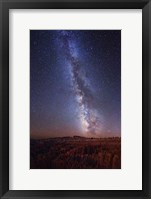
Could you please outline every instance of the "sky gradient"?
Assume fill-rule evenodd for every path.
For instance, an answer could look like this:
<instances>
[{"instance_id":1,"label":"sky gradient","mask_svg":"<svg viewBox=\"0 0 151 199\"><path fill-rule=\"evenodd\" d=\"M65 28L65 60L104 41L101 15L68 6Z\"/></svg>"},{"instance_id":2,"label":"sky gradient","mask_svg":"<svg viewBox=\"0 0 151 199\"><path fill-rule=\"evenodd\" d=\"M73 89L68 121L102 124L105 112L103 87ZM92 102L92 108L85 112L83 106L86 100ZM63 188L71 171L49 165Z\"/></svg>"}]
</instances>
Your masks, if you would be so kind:
<instances>
[{"instance_id":1,"label":"sky gradient","mask_svg":"<svg viewBox=\"0 0 151 199\"><path fill-rule=\"evenodd\" d=\"M30 130L31 138L43 138L69 136L78 135L88 137L96 137L121 136L121 30L31 30L30 33Z\"/></svg>"}]
</instances>

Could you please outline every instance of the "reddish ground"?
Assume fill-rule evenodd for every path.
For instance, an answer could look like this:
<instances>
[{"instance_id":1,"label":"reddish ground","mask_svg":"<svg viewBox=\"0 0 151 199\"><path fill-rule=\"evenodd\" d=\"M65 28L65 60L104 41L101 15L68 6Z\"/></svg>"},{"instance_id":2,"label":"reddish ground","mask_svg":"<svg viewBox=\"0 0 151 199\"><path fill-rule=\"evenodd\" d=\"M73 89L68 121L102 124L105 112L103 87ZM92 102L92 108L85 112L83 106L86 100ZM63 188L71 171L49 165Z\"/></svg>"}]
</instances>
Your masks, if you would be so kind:
<instances>
[{"instance_id":1,"label":"reddish ground","mask_svg":"<svg viewBox=\"0 0 151 199\"><path fill-rule=\"evenodd\" d=\"M75 136L73 137L53 138L42 140L37 140L31 139L30 144L30 168L33 169L121 169L121 139L117 137L113 138L87 138Z\"/></svg>"}]
</instances>

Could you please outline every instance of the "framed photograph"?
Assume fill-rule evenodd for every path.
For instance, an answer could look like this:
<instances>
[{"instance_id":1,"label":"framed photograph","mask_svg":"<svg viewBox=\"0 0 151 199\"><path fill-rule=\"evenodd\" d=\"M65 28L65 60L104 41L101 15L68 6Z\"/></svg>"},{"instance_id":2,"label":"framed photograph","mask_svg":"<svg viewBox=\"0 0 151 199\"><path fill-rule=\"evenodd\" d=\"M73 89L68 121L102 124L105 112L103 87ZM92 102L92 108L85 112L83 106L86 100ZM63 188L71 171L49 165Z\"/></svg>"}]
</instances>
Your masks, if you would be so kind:
<instances>
[{"instance_id":1,"label":"framed photograph","mask_svg":"<svg viewBox=\"0 0 151 199\"><path fill-rule=\"evenodd\" d=\"M30 169L121 169L121 80L121 30L30 30Z\"/></svg>"},{"instance_id":2,"label":"framed photograph","mask_svg":"<svg viewBox=\"0 0 151 199\"><path fill-rule=\"evenodd\" d=\"M1 84L1 114L0 121L1 149L0 174L1 198L59 198L63 197L78 198L135 198L151 198L150 189L150 142L149 119L149 83L150 73L149 69L150 63L149 55L150 45L150 12L151 4L149 0L143 1L139 0L103 1L74 1L68 0L64 1L44 0L11 0L9 1L1 1L1 33Z\"/></svg>"}]
</instances>

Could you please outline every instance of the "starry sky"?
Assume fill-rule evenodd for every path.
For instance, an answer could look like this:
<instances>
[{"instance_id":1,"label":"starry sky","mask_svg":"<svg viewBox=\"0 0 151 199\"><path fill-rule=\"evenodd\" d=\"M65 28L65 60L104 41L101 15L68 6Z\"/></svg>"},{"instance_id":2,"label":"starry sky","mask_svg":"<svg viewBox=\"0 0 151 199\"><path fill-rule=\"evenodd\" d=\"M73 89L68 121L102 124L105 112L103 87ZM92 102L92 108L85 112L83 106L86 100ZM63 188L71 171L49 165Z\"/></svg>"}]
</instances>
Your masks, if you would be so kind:
<instances>
[{"instance_id":1,"label":"starry sky","mask_svg":"<svg viewBox=\"0 0 151 199\"><path fill-rule=\"evenodd\" d=\"M30 30L30 132L31 138L43 138L69 136L73 136L75 135L87 137L100 137L121 136L121 30Z\"/></svg>"}]
</instances>

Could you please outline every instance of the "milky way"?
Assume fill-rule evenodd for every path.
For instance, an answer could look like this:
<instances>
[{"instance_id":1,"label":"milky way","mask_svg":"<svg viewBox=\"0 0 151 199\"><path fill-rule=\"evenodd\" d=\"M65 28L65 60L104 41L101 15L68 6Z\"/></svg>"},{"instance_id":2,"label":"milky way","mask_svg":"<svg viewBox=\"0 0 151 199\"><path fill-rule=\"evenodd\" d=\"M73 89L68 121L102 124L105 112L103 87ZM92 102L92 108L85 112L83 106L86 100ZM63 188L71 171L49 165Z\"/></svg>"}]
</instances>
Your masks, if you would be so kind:
<instances>
[{"instance_id":1,"label":"milky way","mask_svg":"<svg viewBox=\"0 0 151 199\"><path fill-rule=\"evenodd\" d=\"M79 106L79 116L84 133L92 134L92 135L97 133L98 131L100 134L101 128L101 122L99 117L97 114L97 110L92 105L93 96L91 91L88 85L87 84L87 79L84 74L81 71L82 66L78 58L77 51L74 39L70 31L58 31L58 36L60 44L60 48L61 46L63 53L64 51L65 58L68 62L68 67L70 67L70 73L72 81L74 91L77 102ZM86 135L88 134L83 134Z\"/></svg>"},{"instance_id":2,"label":"milky way","mask_svg":"<svg viewBox=\"0 0 151 199\"><path fill-rule=\"evenodd\" d=\"M89 137L120 136L121 130L121 31L119 30L69 30L31 30L30 33L30 122L31 136L40 138L47 137L70 136L77 135Z\"/></svg>"}]
</instances>

